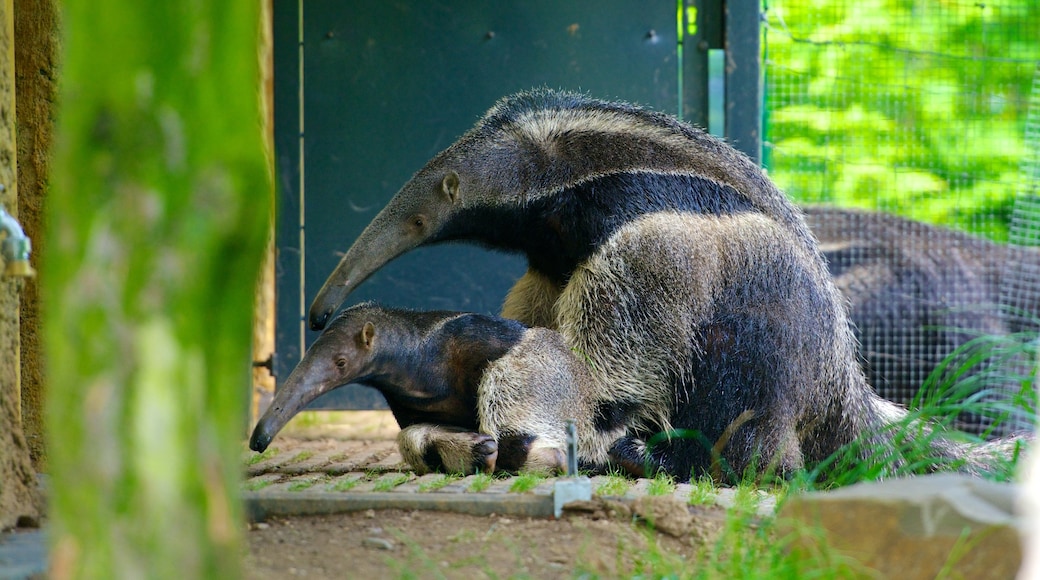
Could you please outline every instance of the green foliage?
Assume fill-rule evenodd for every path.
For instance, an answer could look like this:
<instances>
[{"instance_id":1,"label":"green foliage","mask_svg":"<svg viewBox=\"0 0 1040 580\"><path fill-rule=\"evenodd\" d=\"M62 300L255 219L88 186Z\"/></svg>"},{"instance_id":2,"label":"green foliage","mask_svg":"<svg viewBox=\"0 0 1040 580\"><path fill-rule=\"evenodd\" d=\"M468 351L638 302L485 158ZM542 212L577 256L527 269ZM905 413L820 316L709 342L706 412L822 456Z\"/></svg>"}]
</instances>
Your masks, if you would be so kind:
<instances>
[{"instance_id":1,"label":"green foliage","mask_svg":"<svg viewBox=\"0 0 1040 580\"><path fill-rule=\"evenodd\" d=\"M258 37L259 3L243 0L207 3L68 0L63 3L61 104L47 217L47 255L42 269L48 384L47 412L52 539L70 559L63 566L83 578L159 577L234 578L240 575L241 509L238 499L241 443L248 388L254 288L267 232L271 194L260 123Z\"/></svg>"},{"instance_id":2,"label":"green foliage","mask_svg":"<svg viewBox=\"0 0 1040 580\"><path fill-rule=\"evenodd\" d=\"M939 457L933 447L940 439L973 449L964 455L984 464L983 477L998 481L1012 481L1027 443L1019 440L985 446L985 440L951 429L954 418L963 413L970 413L991 420L991 429L997 429L1013 412L1036 417L1038 391L1034 388L1035 370L1032 361L1037 360L1037 334L1031 332L1002 336L981 336L961 346L936 369L918 394L906 418L884 429L894 445L876 445L871 433L852 443L796 481L795 487L825 488L875 480L884 477L903 476L964 467L966 460ZM995 389L1002 389L1001 397L991 397ZM870 460L863 461L864 453Z\"/></svg>"},{"instance_id":3,"label":"green foliage","mask_svg":"<svg viewBox=\"0 0 1040 580\"><path fill-rule=\"evenodd\" d=\"M767 55L767 163L772 178L797 200L885 210L921 220L969 229L1004 241L1014 197L1023 186L1020 167L1027 150L1025 131L1031 89L1040 57L1034 23L1040 20L1040 5L1030 0L1003 0L981 3L909 3L896 0L835 1L773 0L768 3L766 33Z\"/></svg>"}]
</instances>

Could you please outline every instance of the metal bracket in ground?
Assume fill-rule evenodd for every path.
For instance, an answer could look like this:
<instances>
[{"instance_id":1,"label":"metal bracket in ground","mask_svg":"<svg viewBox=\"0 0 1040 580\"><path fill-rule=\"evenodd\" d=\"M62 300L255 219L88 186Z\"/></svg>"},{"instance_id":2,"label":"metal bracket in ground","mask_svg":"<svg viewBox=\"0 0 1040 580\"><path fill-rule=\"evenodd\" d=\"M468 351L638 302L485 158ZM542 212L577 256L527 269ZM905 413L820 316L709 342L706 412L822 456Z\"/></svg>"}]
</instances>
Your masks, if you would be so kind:
<instances>
[{"instance_id":1,"label":"metal bracket in ground","mask_svg":"<svg viewBox=\"0 0 1040 580\"><path fill-rule=\"evenodd\" d=\"M555 482L553 490L554 510L554 517L559 518L562 514L563 507L568 503L575 501L587 501L591 499L591 480L587 477L577 475L577 438L574 420L568 419L566 423L567 447L567 472L565 477L559 479Z\"/></svg>"}]
</instances>

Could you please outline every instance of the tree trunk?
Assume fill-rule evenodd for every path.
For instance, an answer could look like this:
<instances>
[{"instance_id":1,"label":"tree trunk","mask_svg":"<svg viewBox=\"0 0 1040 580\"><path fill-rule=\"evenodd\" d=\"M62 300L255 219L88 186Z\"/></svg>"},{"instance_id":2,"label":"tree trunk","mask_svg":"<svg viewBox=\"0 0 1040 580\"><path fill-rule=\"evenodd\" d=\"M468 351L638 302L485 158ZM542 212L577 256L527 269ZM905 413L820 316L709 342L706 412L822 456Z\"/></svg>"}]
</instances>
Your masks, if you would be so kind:
<instances>
[{"instance_id":1,"label":"tree trunk","mask_svg":"<svg viewBox=\"0 0 1040 580\"><path fill-rule=\"evenodd\" d=\"M69 0L63 4L63 62L55 171L47 212L48 256L43 265L47 370L48 463L52 477L52 573L54 577L236 577L241 573L241 510L237 498L250 371L250 348L254 290L266 234L270 200L261 129L258 54L259 3L254 0L214 2L142 2L138 0Z\"/></svg>"},{"instance_id":2,"label":"tree trunk","mask_svg":"<svg viewBox=\"0 0 1040 580\"><path fill-rule=\"evenodd\" d=\"M35 473L31 465L29 451L22 429L20 397L20 383L19 294L26 280L5 276L3 272L4 264L0 264L0 529L9 528L27 519L38 520L39 512ZM0 202L8 213L16 217L18 212L16 168L15 86L13 25L14 21L12 0L5 0L0 3L0 185L4 186L0 194Z\"/></svg>"},{"instance_id":3,"label":"tree trunk","mask_svg":"<svg viewBox=\"0 0 1040 580\"><path fill-rule=\"evenodd\" d=\"M53 146L58 41L57 0L15 0L15 83L16 89L19 222L32 243L32 263L37 270L46 251L42 219L50 172L49 167ZM36 471L45 471L44 426L43 416L44 386L39 299L41 279L23 285L21 295L20 324L22 425Z\"/></svg>"}]
</instances>

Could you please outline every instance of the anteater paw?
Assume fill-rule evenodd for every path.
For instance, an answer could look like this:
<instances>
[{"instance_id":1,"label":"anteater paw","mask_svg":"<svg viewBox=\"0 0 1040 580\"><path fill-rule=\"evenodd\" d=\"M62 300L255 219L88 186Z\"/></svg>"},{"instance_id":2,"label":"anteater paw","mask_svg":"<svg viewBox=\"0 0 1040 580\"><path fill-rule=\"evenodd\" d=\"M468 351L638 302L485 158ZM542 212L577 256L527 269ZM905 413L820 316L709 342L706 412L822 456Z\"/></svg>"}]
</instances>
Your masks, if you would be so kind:
<instances>
[{"instance_id":1,"label":"anteater paw","mask_svg":"<svg viewBox=\"0 0 1040 580\"><path fill-rule=\"evenodd\" d=\"M440 458L444 470L453 473L459 473L467 475L480 472L490 473L494 472L498 456L498 442L489 435L475 432L462 432L443 437L433 443Z\"/></svg>"},{"instance_id":2,"label":"anteater paw","mask_svg":"<svg viewBox=\"0 0 1040 580\"><path fill-rule=\"evenodd\" d=\"M398 436L398 445L403 458L420 474L437 470L453 473L470 474L481 472L491 473L495 470L499 449L497 441L489 435L470 431L456 427L427 424L415 424L402 429Z\"/></svg>"}]
</instances>

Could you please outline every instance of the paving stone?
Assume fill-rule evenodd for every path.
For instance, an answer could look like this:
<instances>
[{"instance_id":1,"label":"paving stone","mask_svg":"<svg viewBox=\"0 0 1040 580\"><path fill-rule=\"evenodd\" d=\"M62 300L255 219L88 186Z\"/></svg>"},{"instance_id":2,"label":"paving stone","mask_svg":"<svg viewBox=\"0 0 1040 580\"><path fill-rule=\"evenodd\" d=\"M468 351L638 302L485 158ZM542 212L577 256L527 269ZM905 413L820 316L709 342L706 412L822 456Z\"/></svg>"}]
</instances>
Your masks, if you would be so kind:
<instances>
[{"instance_id":1,"label":"paving stone","mask_svg":"<svg viewBox=\"0 0 1040 580\"><path fill-rule=\"evenodd\" d=\"M395 449L384 457L371 464L369 468L374 471L401 471L410 469L410 467L395 448Z\"/></svg>"},{"instance_id":2,"label":"paving stone","mask_svg":"<svg viewBox=\"0 0 1040 580\"><path fill-rule=\"evenodd\" d=\"M375 480L374 490L382 491L397 492L397 488L405 483L418 478L414 473L389 472L382 475Z\"/></svg>"},{"instance_id":3,"label":"paving stone","mask_svg":"<svg viewBox=\"0 0 1040 580\"><path fill-rule=\"evenodd\" d=\"M334 447L324 450L316 451L308 458L296 461L279 469L282 473L297 474L308 473L318 471L323 471L323 467L331 462L331 458L339 454L340 450Z\"/></svg>"},{"instance_id":4,"label":"paving stone","mask_svg":"<svg viewBox=\"0 0 1040 580\"><path fill-rule=\"evenodd\" d=\"M355 486L353 482L362 482L368 479L364 472L349 472L342 475L331 477L329 481L323 486L326 491L339 492L353 491Z\"/></svg>"},{"instance_id":5,"label":"paving stone","mask_svg":"<svg viewBox=\"0 0 1040 580\"><path fill-rule=\"evenodd\" d=\"M45 578L48 564L47 555L47 534L44 530L34 529L0 533L0 579L16 579Z\"/></svg>"},{"instance_id":6,"label":"paving stone","mask_svg":"<svg viewBox=\"0 0 1040 580\"><path fill-rule=\"evenodd\" d=\"M512 478L507 479L497 479L492 482L490 486L481 492L484 494L504 494L509 492L513 482Z\"/></svg>"},{"instance_id":7,"label":"paving stone","mask_svg":"<svg viewBox=\"0 0 1040 580\"><path fill-rule=\"evenodd\" d=\"M445 475L440 473L430 473L417 477L399 486L393 490L394 492L405 493L419 493L423 491L420 488L424 485L439 481L445 477Z\"/></svg>"},{"instance_id":8,"label":"paving stone","mask_svg":"<svg viewBox=\"0 0 1040 580\"><path fill-rule=\"evenodd\" d=\"M252 477L250 477L243 482L242 487L243 491L259 491L282 479L283 475L279 473L265 473Z\"/></svg>"},{"instance_id":9,"label":"paving stone","mask_svg":"<svg viewBox=\"0 0 1040 580\"><path fill-rule=\"evenodd\" d=\"M594 495L605 495L599 493L598 490L603 486L613 481L614 479L613 477L604 475L598 475L591 478L590 479L592 490ZM608 497L613 497L612 495Z\"/></svg>"},{"instance_id":10,"label":"paving stone","mask_svg":"<svg viewBox=\"0 0 1040 580\"><path fill-rule=\"evenodd\" d=\"M329 474L341 474L359 470L370 471L375 471L374 467L381 461L396 453L396 443L388 441L359 447L350 448L339 455L333 455L324 469Z\"/></svg>"},{"instance_id":11,"label":"paving stone","mask_svg":"<svg viewBox=\"0 0 1040 580\"><path fill-rule=\"evenodd\" d=\"M536 495L547 495L551 496L553 492L555 486L556 478L548 478L540 483L530 492Z\"/></svg>"},{"instance_id":12,"label":"paving stone","mask_svg":"<svg viewBox=\"0 0 1040 580\"><path fill-rule=\"evenodd\" d=\"M622 497L628 500L633 500L639 497L645 496L652 480L645 478L639 478L633 482L633 483Z\"/></svg>"}]
</instances>

